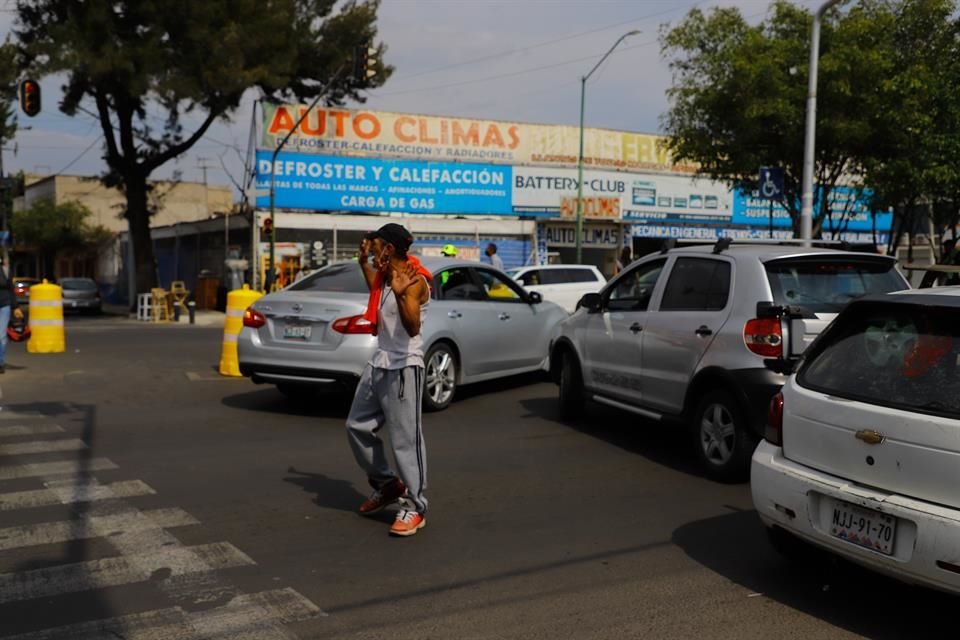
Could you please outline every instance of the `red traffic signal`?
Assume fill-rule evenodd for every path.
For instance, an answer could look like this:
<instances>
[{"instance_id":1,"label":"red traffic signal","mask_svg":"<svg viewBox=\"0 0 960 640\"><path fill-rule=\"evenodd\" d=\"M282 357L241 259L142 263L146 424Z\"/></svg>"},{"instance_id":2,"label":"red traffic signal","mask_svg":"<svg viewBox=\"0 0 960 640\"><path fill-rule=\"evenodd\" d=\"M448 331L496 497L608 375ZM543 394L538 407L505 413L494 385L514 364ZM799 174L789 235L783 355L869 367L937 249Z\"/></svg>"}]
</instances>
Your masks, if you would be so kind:
<instances>
[{"instance_id":1,"label":"red traffic signal","mask_svg":"<svg viewBox=\"0 0 960 640\"><path fill-rule=\"evenodd\" d=\"M22 82L20 86L20 105L23 112L28 116L32 117L37 115L41 110L41 89L39 83L33 80L27 79Z\"/></svg>"},{"instance_id":2,"label":"red traffic signal","mask_svg":"<svg viewBox=\"0 0 960 640\"><path fill-rule=\"evenodd\" d=\"M273 225L273 221L272 217L268 217L263 220L261 232L261 236L269 237L273 235L274 230Z\"/></svg>"}]
</instances>

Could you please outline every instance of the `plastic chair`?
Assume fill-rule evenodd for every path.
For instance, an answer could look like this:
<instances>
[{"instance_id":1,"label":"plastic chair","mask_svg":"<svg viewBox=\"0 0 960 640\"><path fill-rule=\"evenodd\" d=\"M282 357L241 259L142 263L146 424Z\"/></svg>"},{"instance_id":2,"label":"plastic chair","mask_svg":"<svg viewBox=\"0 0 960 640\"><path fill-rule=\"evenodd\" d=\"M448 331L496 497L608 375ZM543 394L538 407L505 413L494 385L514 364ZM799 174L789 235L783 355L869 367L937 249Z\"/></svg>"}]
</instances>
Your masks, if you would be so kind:
<instances>
[{"instance_id":1,"label":"plastic chair","mask_svg":"<svg viewBox=\"0 0 960 640\"><path fill-rule=\"evenodd\" d=\"M172 305L178 305L184 313L188 311L186 304L187 299L189 296L190 292L186 287L184 281L172 281L171 286L170 295L172 299Z\"/></svg>"},{"instance_id":2,"label":"plastic chair","mask_svg":"<svg viewBox=\"0 0 960 640\"><path fill-rule=\"evenodd\" d=\"M165 322L170 321L172 313L171 312L170 298L168 293L165 289L159 288L151 288L152 300L152 309L153 311L152 318L154 322Z\"/></svg>"}]
</instances>

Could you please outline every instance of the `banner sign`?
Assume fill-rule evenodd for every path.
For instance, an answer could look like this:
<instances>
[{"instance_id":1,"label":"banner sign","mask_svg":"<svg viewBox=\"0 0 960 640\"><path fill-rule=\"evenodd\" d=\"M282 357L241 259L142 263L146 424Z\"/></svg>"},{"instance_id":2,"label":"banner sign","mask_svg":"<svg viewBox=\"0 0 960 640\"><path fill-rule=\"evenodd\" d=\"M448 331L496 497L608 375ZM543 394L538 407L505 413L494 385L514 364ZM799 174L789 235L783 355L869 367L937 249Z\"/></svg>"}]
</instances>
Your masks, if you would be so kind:
<instances>
[{"instance_id":1,"label":"banner sign","mask_svg":"<svg viewBox=\"0 0 960 640\"><path fill-rule=\"evenodd\" d=\"M620 199L609 197L587 197L581 199L582 214L585 219L615 221L620 221ZM574 197L563 197L561 203L560 214L564 220L576 220L578 199Z\"/></svg>"},{"instance_id":2,"label":"banner sign","mask_svg":"<svg viewBox=\"0 0 960 640\"><path fill-rule=\"evenodd\" d=\"M837 187L832 192L830 198L830 219L824 220L822 236L826 239L832 238L834 233L853 232L872 232L875 224L878 232L892 230L893 212L879 212L872 216L866 201L870 194L850 187ZM771 201L744 190L735 190L733 213L730 223L739 225L769 226L771 207ZM774 228L793 228L789 212L782 204L774 202L772 208Z\"/></svg>"},{"instance_id":3,"label":"banner sign","mask_svg":"<svg viewBox=\"0 0 960 640\"><path fill-rule=\"evenodd\" d=\"M566 166L577 166L580 129L575 126L530 124L500 121L348 109L316 107L310 112L288 141L285 150L312 153L333 153L351 156L395 157L437 161L453 161ZM595 168L693 173L696 167L692 164L675 162L663 145L665 138L656 135L589 128L584 130L584 165ZM305 105L263 105L262 147L273 150L307 109Z\"/></svg>"},{"instance_id":4,"label":"banner sign","mask_svg":"<svg viewBox=\"0 0 960 640\"><path fill-rule=\"evenodd\" d=\"M582 228L581 246L588 248L600 248L619 249L623 244L623 230L620 225L612 224L592 224ZM576 247L576 226L572 224L555 223L545 225L545 240L547 245L551 247Z\"/></svg>"},{"instance_id":5,"label":"banner sign","mask_svg":"<svg viewBox=\"0 0 960 640\"><path fill-rule=\"evenodd\" d=\"M271 166L271 152L259 151L257 155L257 190L264 194L257 197L257 207L269 208L270 177L274 173L275 204L276 208L332 211L489 214L500 215L512 213L510 192L511 166L456 163L431 163L415 161L316 155L281 152L275 165Z\"/></svg>"}]
</instances>

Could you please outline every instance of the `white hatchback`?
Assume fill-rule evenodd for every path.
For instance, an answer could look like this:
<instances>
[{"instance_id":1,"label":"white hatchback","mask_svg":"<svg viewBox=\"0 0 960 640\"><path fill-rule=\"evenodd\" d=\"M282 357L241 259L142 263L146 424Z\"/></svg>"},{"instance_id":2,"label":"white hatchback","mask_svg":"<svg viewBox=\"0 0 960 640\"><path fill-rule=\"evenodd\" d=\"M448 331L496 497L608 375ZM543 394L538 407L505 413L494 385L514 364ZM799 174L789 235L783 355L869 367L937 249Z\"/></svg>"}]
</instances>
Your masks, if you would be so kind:
<instances>
[{"instance_id":1,"label":"white hatchback","mask_svg":"<svg viewBox=\"0 0 960 640\"><path fill-rule=\"evenodd\" d=\"M531 266L512 269L507 271L508 275L521 284L528 291L540 293L543 299L559 305L570 313L575 312L577 304L584 294L599 292L607 281L598 269L591 265L570 265L558 264L554 265Z\"/></svg>"},{"instance_id":2,"label":"white hatchback","mask_svg":"<svg viewBox=\"0 0 960 640\"><path fill-rule=\"evenodd\" d=\"M776 542L784 542L784 532L893 577L960 594L960 329L960 287L908 291L852 302L810 347L801 366L771 403L766 439L757 448L752 459L751 488L756 509Z\"/></svg>"}]
</instances>

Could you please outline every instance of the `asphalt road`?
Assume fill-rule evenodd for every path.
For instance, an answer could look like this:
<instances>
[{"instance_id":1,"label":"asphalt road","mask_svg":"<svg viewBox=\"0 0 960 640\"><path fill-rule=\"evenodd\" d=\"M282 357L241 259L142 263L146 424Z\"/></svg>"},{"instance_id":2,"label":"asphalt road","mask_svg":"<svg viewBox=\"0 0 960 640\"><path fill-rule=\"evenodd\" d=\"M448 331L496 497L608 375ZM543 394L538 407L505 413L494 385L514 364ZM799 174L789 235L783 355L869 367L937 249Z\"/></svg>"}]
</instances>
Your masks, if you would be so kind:
<instances>
[{"instance_id":1,"label":"asphalt road","mask_svg":"<svg viewBox=\"0 0 960 640\"><path fill-rule=\"evenodd\" d=\"M594 406L580 425L558 420L554 386L532 376L466 389L447 412L425 416L431 504L427 527L409 540L388 537L389 514L367 520L354 513L368 489L348 450L343 428L348 399L323 393L306 404L292 404L272 388L216 376L221 334L212 328L142 325L116 318L69 319L67 353L29 356L20 344L11 347L0 415L0 638L378 638L920 638L951 621L956 599L891 581L849 565L815 556L799 564L785 561L768 546L745 485L723 485L703 478L689 460L686 440L674 431L613 410Z\"/></svg>"}]
</instances>

